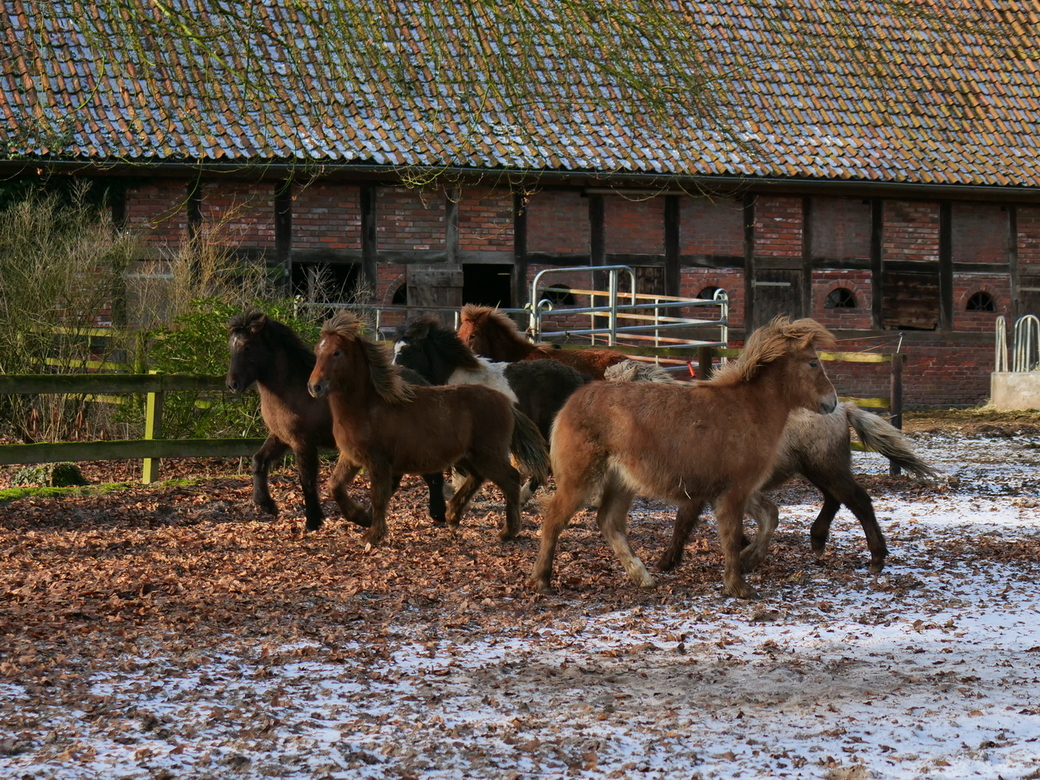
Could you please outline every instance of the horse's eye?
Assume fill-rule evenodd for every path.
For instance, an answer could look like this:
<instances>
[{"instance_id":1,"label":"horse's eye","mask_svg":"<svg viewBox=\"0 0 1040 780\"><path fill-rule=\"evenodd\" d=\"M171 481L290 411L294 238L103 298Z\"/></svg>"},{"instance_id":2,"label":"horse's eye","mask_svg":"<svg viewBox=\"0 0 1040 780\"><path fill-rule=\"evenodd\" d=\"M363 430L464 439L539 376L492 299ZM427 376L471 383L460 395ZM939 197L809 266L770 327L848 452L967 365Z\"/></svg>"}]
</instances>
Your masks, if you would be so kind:
<instances>
[{"instance_id":1,"label":"horse's eye","mask_svg":"<svg viewBox=\"0 0 1040 780\"><path fill-rule=\"evenodd\" d=\"M809 362L809 366L814 369L818 367L819 367L819 361L814 359Z\"/></svg>"},{"instance_id":2,"label":"horse's eye","mask_svg":"<svg viewBox=\"0 0 1040 780\"><path fill-rule=\"evenodd\" d=\"M337 349L332 354L333 357L338 357L342 355L341 351Z\"/></svg>"}]
</instances>

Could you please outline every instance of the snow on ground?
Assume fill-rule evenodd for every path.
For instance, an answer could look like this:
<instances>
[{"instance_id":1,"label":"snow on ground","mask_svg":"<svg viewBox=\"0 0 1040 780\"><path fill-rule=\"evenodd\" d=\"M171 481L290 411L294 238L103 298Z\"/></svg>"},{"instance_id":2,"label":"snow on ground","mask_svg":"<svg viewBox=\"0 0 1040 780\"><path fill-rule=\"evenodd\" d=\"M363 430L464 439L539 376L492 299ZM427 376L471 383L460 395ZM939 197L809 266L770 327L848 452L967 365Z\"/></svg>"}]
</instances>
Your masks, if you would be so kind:
<instances>
[{"instance_id":1,"label":"snow on ground","mask_svg":"<svg viewBox=\"0 0 1040 780\"><path fill-rule=\"evenodd\" d=\"M7 778L432 778L892 778L1040 778L1040 447L1035 439L969 439L933 435L914 438L915 450L944 473L951 490L918 498L875 494L875 508L892 550L886 571L875 577L860 569L838 583L825 565L760 588L765 598L747 603L706 594L661 607L602 612L590 609L578 620L556 620L551 607L524 621L525 631L513 636L485 632L479 623L449 636L433 636L417 621L392 626L383 649L367 667L318 660L308 645L289 648L237 645L200 648L195 659L170 659L158 647L89 680L92 705L48 713L28 752L0 753L0 777ZM808 527L819 506L811 503L782 506L782 526ZM836 548L861 543L860 531L843 510L831 541ZM870 454L856 454L858 471L885 474L888 462ZM0 696L39 701L39 694L4 684Z\"/></svg>"}]
</instances>

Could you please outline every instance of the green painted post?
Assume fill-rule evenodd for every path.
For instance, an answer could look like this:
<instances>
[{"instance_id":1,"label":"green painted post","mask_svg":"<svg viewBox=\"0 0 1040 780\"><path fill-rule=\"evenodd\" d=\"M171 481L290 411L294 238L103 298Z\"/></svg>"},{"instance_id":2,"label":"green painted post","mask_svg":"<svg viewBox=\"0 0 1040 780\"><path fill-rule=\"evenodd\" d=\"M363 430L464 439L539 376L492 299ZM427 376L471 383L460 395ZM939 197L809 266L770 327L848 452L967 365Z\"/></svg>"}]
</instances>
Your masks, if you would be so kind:
<instances>
[{"instance_id":1,"label":"green painted post","mask_svg":"<svg viewBox=\"0 0 1040 780\"><path fill-rule=\"evenodd\" d=\"M162 437L162 417L164 393L160 390L146 394L146 414L144 438L150 440ZM142 484L152 484L158 476L160 458L145 458L142 462Z\"/></svg>"}]
</instances>

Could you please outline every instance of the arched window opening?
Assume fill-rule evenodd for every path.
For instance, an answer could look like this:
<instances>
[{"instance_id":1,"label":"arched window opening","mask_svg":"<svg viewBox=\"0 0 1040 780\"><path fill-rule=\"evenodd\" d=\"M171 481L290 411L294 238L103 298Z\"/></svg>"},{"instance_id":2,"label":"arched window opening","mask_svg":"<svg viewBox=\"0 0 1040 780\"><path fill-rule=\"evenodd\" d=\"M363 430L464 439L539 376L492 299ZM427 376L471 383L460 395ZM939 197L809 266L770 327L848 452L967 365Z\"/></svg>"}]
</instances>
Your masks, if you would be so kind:
<instances>
[{"instance_id":1,"label":"arched window opening","mask_svg":"<svg viewBox=\"0 0 1040 780\"><path fill-rule=\"evenodd\" d=\"M541 298L548 300L555 305L576 305L576 299L569 286L561 283L557 283L552 286L547 288L542 291Z\"/></svg>"},{"instance_id":2,"label":"arched window opening","mask_svg":"<svg viewBox=\"0 0 1040 780\"><path fill-rule=\"evenodd\" d=\"M408 301L408 295L407 284L401 284L394 292L391 301L392 305L407 305Z\"/></svg>"},{"instance_id":3,"label":"arched window opening","mask_svg":"<svg viewBox=\"0 0 1040 780\"><path fill-rule=\"evenodd\" d=\"M714 300L717 293L721 291L724 292L721 287L709 285L698 292L696 297L699 299Z\"/></svg>"},{"instance_id":4,"label":"arched window opening","mask_svg":"<svg viewBox=\"0 0 1040 780\"><path fill-rule=\"evenodd\" d=\"M966 306L966 311L971 312L996 312L996 304L993 296L989 293L982 290L971 295L968 300Z\"/></svg>"},{"instance_id":5,"label":"arched window opening","mask_svg":"<svg viewBox=\"0 0 1040 780\"><path fill-rule=\"evenodd\" d=\"M823 307L829 309L850 309L857 308L857 302L854 294L850 289L838 287L834 289L828 294Z\"/></svg>"}]
</instances>

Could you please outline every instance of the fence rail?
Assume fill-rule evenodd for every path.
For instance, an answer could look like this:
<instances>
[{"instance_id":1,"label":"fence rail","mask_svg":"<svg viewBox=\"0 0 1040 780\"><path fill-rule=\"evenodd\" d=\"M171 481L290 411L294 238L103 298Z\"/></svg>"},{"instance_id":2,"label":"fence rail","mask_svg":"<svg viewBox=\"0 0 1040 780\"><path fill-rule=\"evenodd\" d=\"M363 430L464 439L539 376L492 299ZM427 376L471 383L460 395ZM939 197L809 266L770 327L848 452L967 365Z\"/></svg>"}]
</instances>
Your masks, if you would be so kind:
<instances>
[{"instance_id":1,"label":"fence rail","mask_svg":"<svg viewBox=\"0 0 1040 780\"><path fill-rule=\"evenodd\" d=\"M193 439L162 439L162 411L165 392L226 392L223 376L204 376L177 374L87 374L53 375L0 375L0 394L73 394L94 395L146 394L145 435L144 439L0 445L0 465L15 465L102 460L142 460L142 483L151 483L158 477L159 459L178 457L249 457L260 447L264 440L259 438ZM824 361L891 364L891 395L887 398L841 398L867 408L888 409L893 426L901 427L902 405L902 369L905 356L899 353L891 354L845 352L821 352L820 356ZM641 347L623 346L617 350L634 357L683 360L698 378L707 378L716 359L736 358L742 350L709 346L685 347ZM864 449L857 441L852 449ZM892 474L899 474L897 467L892 466Z\"/></svg>"}]
</instances>

